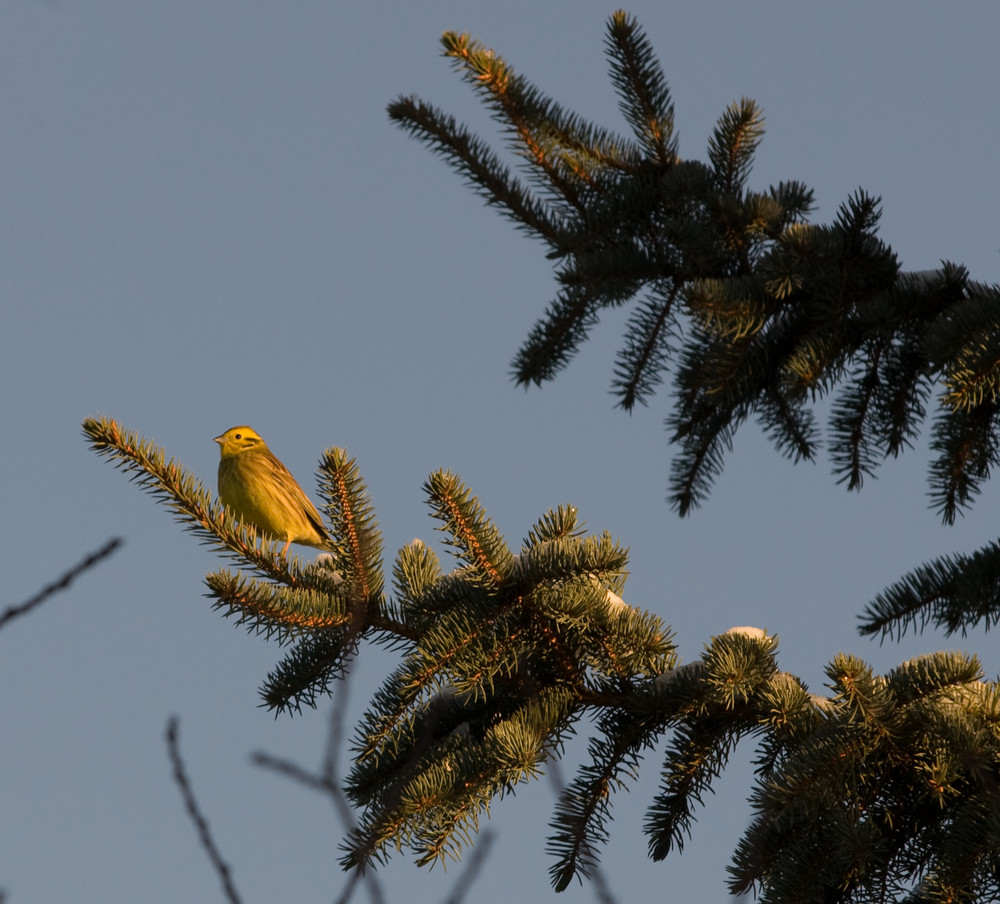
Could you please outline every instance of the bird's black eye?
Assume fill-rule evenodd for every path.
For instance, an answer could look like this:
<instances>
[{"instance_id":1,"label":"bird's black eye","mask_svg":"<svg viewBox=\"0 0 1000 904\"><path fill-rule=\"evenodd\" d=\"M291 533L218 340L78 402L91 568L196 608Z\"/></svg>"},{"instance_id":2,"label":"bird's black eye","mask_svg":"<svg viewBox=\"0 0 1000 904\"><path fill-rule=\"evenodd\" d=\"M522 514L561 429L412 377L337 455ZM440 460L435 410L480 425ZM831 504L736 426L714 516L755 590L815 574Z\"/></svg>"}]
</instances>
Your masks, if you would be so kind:
<instances>
[{"instance_id":1,"label":"bird's black eye","mask_svg":"<svg viewBox=\"0 0 1000 904\"><path fill-rule=\"evenodd\" d=\"M238 440L243 439L242 434L237 433L234 438Z\"/></svg>"}]
</instances>

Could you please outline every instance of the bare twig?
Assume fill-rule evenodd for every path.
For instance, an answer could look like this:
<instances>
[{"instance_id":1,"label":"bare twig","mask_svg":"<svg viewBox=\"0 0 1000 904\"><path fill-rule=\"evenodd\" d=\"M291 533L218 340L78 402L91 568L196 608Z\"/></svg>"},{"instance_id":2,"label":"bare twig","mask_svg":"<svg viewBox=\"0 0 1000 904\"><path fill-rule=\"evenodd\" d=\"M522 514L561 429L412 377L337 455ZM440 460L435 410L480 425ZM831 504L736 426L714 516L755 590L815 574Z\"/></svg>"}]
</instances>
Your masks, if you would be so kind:
<instances>
[{"instance_id":1,"label":"bare twig","mask_svg":"<svg viewBox=\"0 0 1000 904\"><path fill-rule=\"evenodd\" d=\"M310 789L330 793L330 790L322 776L309 771L290 760L274 756L262 751L257 751L251 755L251 761L254 765L274 771L301 784Z\"/></svg>"},{"instance_id":2,"label":"bare twig","mask_svg":"<svg viewBox=\"0 0 1000 904\"><path fill-rule=\"evenodd\" d=\"M319 774L311 772L291 761L258 751L252 755L252 762L256 765L270 769L305 786L310 789L320 791L331 799L345 827L345 832L354 827L353 817L346 796L336 779L331 774ZM354 870L348 877L340 895L336 900L337 904L347 904L360 881L364 880L373 904L384 904L385 898L380 884L373 871Z\"/></svg>"},{"instance_id":3,"label":"bare twig","mask_svg":"<svg viewBox=\"0 0 1000 904\"><path fill-rule=\"evenodd\" d=\"M356 888L361 880L366 877L359 871L355 870L349 875L346 883L339 897L336 899L335 904L348 904ZM382 896L381 889L377 882L368 881L366 884L372 897L373 901L383 902L384 898Z\"/></svg>"},{"instance_id":4,"label":"bare twig","mask_svg":"<svg viewBox=\"0 0 1000 904\"><path fill-rule=\"evenodd\" d=\"M230 869L221 856L211 836L207 822L201 813L188 778L180 755L178 737L178 727L179 721L177 717L172 717L168 720L166 736L169 755L173 768L174 778L179 787L189 815L196 826L201 844L221 881L227 898L233 904L241 904L241 900L234 886Z\"/></svg>"},{"instance_id":5,"label":"bare twig","mask_svg":"<svg viewBox=\"0 0 1000 904\"><path fill-rule=\"evenodd\" d=\"M346 672L341 682L333 705L331 709L327 742L323 763L323 776L332 783L337 783L338 762L343 745L344 729L351 680L351 672ZM349 815L344 825L346 829L353 827L353 820Z\"/></svg>"},{"instance_id":6,"label":"bare twig","mask_svg":"<svg viewBox=\"0 0 1000 904\"><path fill-rule=\"evenodd\" d=\"M461 904L466 894L470 889L483 865L495 840L494 833L488 829L479 833L475 844L462 873L444 904Z\"/></svg>"},{"instance_id":7,"label":"bare twig","mask_svg":"<svg viewBox=\"0 0 1000 904\"><path fill-rule=\"evenodd\" d=\"M251 759L254 764L274 771L330 798L346 833L351 831L355 825L352 810L338 778L338 762L343 743L345 714L347 707L347 691L350 675L349 671L339 685L334 705L331 710L329 732L320 772L314 773L289 760L281 758L259 751L253 754ZM348 878L335 904L347 904L362 879L374 904L384 904L385 899L380 883L373 871L354 870Z\"/></svg>"},{"instance_id":8,"label":"bare twig","mask_svg":"<svg viewBox=\"0 0 1000 904\"><path fill-rule=\"evenodd\" d=\"M329 796L346 832L350 831L355 825L350 805L339 782L337 764L343 741L343 728L349 682L349 672L340 684L335 703L331 711L329 733L320 773L312 772L291 761L260 751L253 754L251 758L254 764L277 772L313 790L317 790Z\"/></svg>"},{"instance_id":9,"label":"bare twig","mask_svg":"<svg viewBox=\"0 0 1000 904\"><path fill-rule=\"evenodd\" d=\"M0 616L0 628L13 619L26 614L42 603L49 597L58 592L67 588L79 575L88 570L115 551L124 541L120 538L113 538L97 551L92 553L53 582L46 586L36 595L22 604L9 607Z\"/></svg>"}]
</instances>

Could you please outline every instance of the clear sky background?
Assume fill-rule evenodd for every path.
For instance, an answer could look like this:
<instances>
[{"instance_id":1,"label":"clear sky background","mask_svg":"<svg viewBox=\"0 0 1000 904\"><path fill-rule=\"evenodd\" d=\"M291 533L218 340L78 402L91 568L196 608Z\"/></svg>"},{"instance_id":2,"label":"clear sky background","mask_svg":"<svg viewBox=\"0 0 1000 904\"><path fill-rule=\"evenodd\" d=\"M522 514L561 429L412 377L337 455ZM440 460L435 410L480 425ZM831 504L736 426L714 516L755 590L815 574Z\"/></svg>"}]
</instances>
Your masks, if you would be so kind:
<instances>
[{"instance_id":1,"label":"clear sky background","mask_svg":"<svg viewBox=\"0 0 1000 904\"><path fill-rule=\"evenodd\" d=\"M211 438L234 424L251 423L310 491L322 449L339 444L358 457L379 514L388 558L414 536L436 541L420 485L439 466L460 472L515 547L544 510L574 503L592 531L608 530L632 548L626 599L672 624L684 662L697 657L710 637L735 625L756 625L780 636L779 663L821 693L824 666L839 650L857 652L882 672L918 653L949 647L979 652L996 677L996 635L945 638L928 633L885 646L856 636L856 616L880 589L933 555L976 549L996 537L996 485L956 527L943 527L926 502L926 446L885 467L858 495L835 485L827 463L793 466L746 426L707 505L682 521L664 503L670 460L666 393L629 417L607 393L627 313L606 318L568 369L543 390L518 391L508 379L509 361L556 290L543 250L486 207L440 160L388 122L384 106L401 93L419 93L494 137L494 129L438 51L442 30L471 31L570 109L624 131L602 51L609 6L592 0L404 3L7 0L0 8L0 369L3 421L0 520L5 606L19 602L114 534L127 539L123 550L36 612L0 631L0 884L11 901L191 902L223 900L171 778L163 738L167 718L176 713L191 779L245 902L331 902L345 881L336 864L342 829L327 801L249 762L255 750L318 766L331 705L277 720L259 707L258 686L283 651L212 612L201 579L220 562L84 443L79 424L86 415L106 414L162 445L214 489L218 450ZM821 223L859 186L883 198L882 232L908 270L932 269L948 257L986 283L1000 280L999 6L992 0L972 4L641 2L631 5L656 47L674 94L681 155L703 159L709 132L729 101L750 95L765 108L767 130L750 186L797 178L815 188ZM746 822L753 747L742 746L682 854L657 865L647 860L642 813L656 787L662 750L648 756L632 793L619 795L603 874L617 901L725 899L725 865ZM543 780L492 808L497 841L469 899L484 903L551 899L544 843L554 796ZM461 870L421 870L401 854L377 874L388 902L442 901ZM355 716L392 657L365 648L349 695ZM594 901L593 888L572 886L561 901ZM568 754L567 773L586 747L582 736Z\"/></svg>"}]
</instances>

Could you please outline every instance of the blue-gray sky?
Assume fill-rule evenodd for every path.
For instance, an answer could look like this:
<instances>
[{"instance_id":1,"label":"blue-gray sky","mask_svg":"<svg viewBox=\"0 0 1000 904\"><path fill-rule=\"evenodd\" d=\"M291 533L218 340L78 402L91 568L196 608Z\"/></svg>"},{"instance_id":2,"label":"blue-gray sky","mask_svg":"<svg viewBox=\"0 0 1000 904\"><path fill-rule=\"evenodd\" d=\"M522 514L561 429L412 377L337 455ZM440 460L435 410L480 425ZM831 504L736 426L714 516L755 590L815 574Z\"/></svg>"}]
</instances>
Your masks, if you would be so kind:
<instances>
[{"instance_id":1,"label":"blue-gray sky","mask_svg":"<svg viewBox=\"0 0 1000 904\"><path fill-rule=\"evenodd\" d=\"M448 467L464 476L515 547L541 512L561 503L575 504L594 532L607 529L632 548L626 600L657 612L674 628L684 661L697 657L708 638L734 625L757 625L781 636L780 663L821 692L824 665L840 650L857 652L883 670L916 653L947 647L978 651L996 675L996 637L943 638L930 633L883 646L856 637L855 616L883 586L932 555L978 547L996 537L994 487L956 527L944 528L927 506L924 448L888 465L855 496L834 485L827 463L793 467L746 427L707 505L682 522L664 502L671 451L663 428L666 394L630 416L615 409L608 389L625 315L609 317L555 384L525 393L508 381L509 360L555 291L544 252L484 205L444 164L386 120L386 103L412 91L496 133L438 51L442 30L471 31L563 104L623 131L602 50L609 4L574 2L277 3L8 0L0 10L0 375L4 392L0 505L6 605L20 601L113 534L127 539L123 551L0 636L1 886L17 901L173 902L222 900L170 776L162 735L169 714L180 715L183 749L197 793L246 901L332 901L344 881L336 866L340 826L326 802L248 761L255 749L318 765L330 706L277 721L258 707L258 684L283 652L211 612L201 578L219 562L83 443L82 417L104 413L162 444L214 489L218 432L250 422L307 487L323 448L340 444L360 458L390 553L415 536L435 540L419 486L433 468ZM858 186L883 197L882 233L911 271L954 259L986 283L999 280L1000 182L996 174L999 10L994 2L852 4L643 2L630 6L653 40L674 93L681 155L702 158L713 123L731 100L750 95L765 108L767 131L750 184L758 188L792 177L815 187L821 222ZM702 813L684 855L653 865L640 828L663 752L647 756L641 781L619 800L604 875L617 900L723 900L726 862L746 820L752 748L744 746ZM543 781L492 808L498 839L473 894L483 903L550 897L544 841L553 798ZM460 869L421 871L400 855L379 873L388 901L441 901ZM350 691L354 713L392 658L366 649ZM573 886L563 901L591 901L593 889Z\"/></svg>"}]
</instances>

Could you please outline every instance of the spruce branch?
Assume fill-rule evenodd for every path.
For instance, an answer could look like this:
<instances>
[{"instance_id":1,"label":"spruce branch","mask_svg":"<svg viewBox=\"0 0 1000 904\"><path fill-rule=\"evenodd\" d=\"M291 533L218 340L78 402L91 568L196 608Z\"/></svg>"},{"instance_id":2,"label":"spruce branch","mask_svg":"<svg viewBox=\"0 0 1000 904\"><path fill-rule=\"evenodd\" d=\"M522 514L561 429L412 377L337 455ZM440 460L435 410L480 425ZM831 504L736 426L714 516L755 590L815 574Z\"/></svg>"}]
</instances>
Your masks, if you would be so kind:
<instances>
[{"instance_id":1,"label":"spruce branch","mask_svg":"<svg viewBox=\"0 0 1000 904\"><path fill-rule=\"evenodd\" d=\"M537 201L483 141L458 125L455 119L414 97L401 97L387 108L389 117L446 159L491 206L496 206L519 227L542 236L552 245L558 244L561 230L558 222L544 205Z\"/></svg>"},{"instance_id":2,"label":"spruce branch","mask_svg":"<svg viewBox=\"0 0 1000 904\"><path fill-rule=\"evenodd\" d=\"M362 638L398 640L417 636L413 628L400 621L382 597L381 540L367 493L355 462L341 450L329 449L321 464L321 488L328 499L328 511L338 532L334 553L307 568L278 554L278 544L258 537L256 529L237 520L229 509L214 501L204 486L173 459L167 461L164 451L111 420L87 418L83 427L93 449L131 475L132 480L172 510L183 526L220 551L250 567L251 574L235 574L224 570L207 575L206 582L217 606L249 629L285 643L296 639L297 645L268 677L262 690L266 705L279 711L300 711L302 704L314 705L319 694L327 692L331 681L342 675Z\"/></svg>"},{"instance_id":3,"label":"spruce branch","mask_svg":"<svg viewBox=\"0 0 1000 904\"><path fill-rule=\"evenodd\" d=\"M300 713L303 705L315 709L320 696L329 694L332 683L346 676L350 663L357 651L359 635L352 625L344 628L332 628L303 637L278 665L270 672L260 690L264 705L276 713Z\"/></svg>"},{"instance_id":4,"label":"spruce branch","mask_svg":"<svg viewBox=\"0 0 1000 904\"><path fill-rule=\"evenodd\" d=\"M931 449L938 454L930 466L930 495L932 506L940 512L944 523L953 524L957 516L981 491L983 482L989 478L992 468L1000 459L1000 403L989 401L969 410L962 408L941 413L935 421L932 431Z\"/></svg>"},{"instance_id":5,"label":"spruce branch","mask_svg":"<svg viewBox=\"0 0 1000 904\"><path fill-rule=\"evenodd\" d=\"M659 165L665 166L675 161L677 150L677 141L674 135L674 108L665 76L655 56L653 47L636 20L620 9L611 15L606 42L608 55L611 61L611 76L620 98L620 108L647 156L656 160Z\"/></svg>"},{"instance_id":6,"label":"spruce branch","mask_svg":"<svg viewBox=\"0 0 1000 904\"><path fill-rule=\"evenodd\" d=\"M948 634L965 633L980 625L987 630L1000 622L1000 543L994 542L969 555L965 554L940 557L917 568L881 592L864 610L859 628L861 634L901 639L910 628L920 631L930 624Z\"/></svg>"},{"instance_id":7,"label":"spruce branch","mask_svg":"<svg viewBox=\"0 0 1000 904\"><path fill-rule=\"evenodd\" d=\"M516 383L526 388L531 384L538 386L550 379L566 365L587 337L590 329L599 319L597 313L602 301L600 292L595 286L575 285L564 288L550 306L544 317L533 326L526 341L511 362L511 373Z\"/></svg>"},{"instance_id":8,"label":"spruce branch","mask_svg":"<svg viewBox=\"0 0 1000 904\"><path fill-rule=\"evenodd\" d=\"M945 392L941 403L953 409L971 410L986 402L995 402L1000 391L1000 317L997 312L1000 301L1000 286L973 286L962 304L954 305L938 323L940 334L938 352L947 347L947 363L944 376Z\"/></svg>"},{"instance_id":9,"label":"spruce branch","mask_svg":"<svg viewBox=\"0 0 1000 904\"><path fill-rule=\"evenodd\" d=\"M756 816L738 846L730 876L733 891L759 890L764 900L795 902L811 897L855 903L913 892L935 901L957 896L985 903L997 883L992 867L1000 853L1000 732L1000 689L983 679L979 660L955 652L919 657L881 676L859 658L840 654L827 668L830 696L816 696L777 666L777 639L758 628L735 628L713 639L698 660L680 667L670 632L659 618L623 602L628 550L606 533L586 534L573 507L561 506L536 519L515 555L470 489L450 471L435 472L425 485L431 510L457 557L457 568L444 574L436 555L417 540L399 550L393 572L394 602L382 598L381 539L357 464L339 450L329 450L321 467L323 493L337 531L333 556L308 568L276 572L271 582L222 569L207 577L216 605L258 632L291 646L262 688L265 705L280 713L311 706L344 675L364 639L387 640L400 654L400 662L373 696L355 734L355 760L342 792L360 810L342 845L344 867L358 869L385 861L394 849L407 848L421 865L458 858L473 843L492 804L538 777L584 726L591 730L588 760L559 797L549 839L556 888L592 874L608 838L613 794L634 780L644 755L668 736L659 789L645 817L650 853L657 859L683 847L706 796L740 738L757 737L759 777L751 798ZM217 519L204 489L153 446L107 422L98 447L176 512L186 526L211 535L221 526L216 547L232 553L230 533L246 543L246 528ZM956 599L982 598L981 620L996 620L1000 547L989 547L971 560L949 559L885 597L881 625L898 627ZM313 785L331 794L334 767L330 763ZM739 393L726 403L740 408Z\"/></svg>"},{"instance_id":10,"label":"spruce branch","mask_svg":"<svg viewBox=\"0 0 1000 904\"><path fill-rule=\"evenodd\" d=\"M531 549L546 543L578 539L584 535L583 525L579 521L576 507L567 505L560 505L555 510L550 510L541 516L531 529L522 543L521 552L526 553Z\"/></svg>"},{"instance_id":11,"label":"spruce branch","mask_svg":"<svg viewBox=\"0 0 1000 904\"><path fill-rule=\"evenodd\" d=\"M327 510L334 535L340 539L334 558L334 568L342 577L350 589L347 595L352 601L352 616L359 629L372 617L385 614L382 539L376 520L373 506L356 460L349 457L344 449L330 449L325 453L320 465L320 492L329 500Z\"/></svg>"},{"instance_id":12,"label":"spruce branch","mask_svg":"<svg viewBox=\"0 0 1000 904\"><path fill-rule=\"evenodd\" d=\"M884 350L881 345L873 343L864 361L853 376L852 381L842 392L836 402L831 420L831 455L834 465L834 473L840 475L837 482L846 483L850 490L860 490L865 476L874 476L875 466L871 437L878 434L872 425L877 397L882 387L879 371Z\"/></svg>"},{"instance_id":13,"label":"spruce branch","mask_svg":"<svg viewBox=\"0 0 1000 904\"><path fill-rule=\"evenodd\" d=\"M712 639L699 661L665 674L656 680L646 707L656 706L669 712L676 732L664 764L662 786L648 810L645 825L650 855L655 860L662 860L673 850L682 850L686 837L691 835L695 806L702 806L704 795L721 772L740 737L752 732L762 732L771 715L769 695L778 672L775 660L777 639L758 629L735 628Z\"/></svg>"},{"instance_id":14,"label":"spruce branch","mask_svg":"<svg viewBox=\"0 0 1000 904\"><path fill-rule=\"evenodd\" d=\"M224 616L237 616L239 624L248 624L254 632L263 634L269 639L274 638L286 643L297 634L320 631L345 625L351 618L348 602L339 591L325 592L310 588L287 588L251 580L242 574L223 569L207 575L205 581L217 602L214 608L225 609Z\"/></svg>"},{"instance_id":15,"label":"spruce branch","mask_svg":"<svg viewBox=\"0 0 1000 904\"><path fill-rule=\"evenodd\" d=\"M736 427L745 419L745 414L739 415L725 409L714 409L708 405L700 405L692 410L692 421L675 426L673 437L675 441L682 440L680 454L672 461L670 487L667 499L681 516L685 516L707 498L714 480L723 471L726 451L731 451Z\"/></svg>"},{"instance_id":16,"label":"spruce branch","mask_svg":"<svg viewBox=\"0 0 1000 904\"><path fill-rule=\"evenodd\" d=\"M668 632L656 618L636 613L618 598L626 562L625 551L608 536L581 537L574 510L563 507L542 517L529 534L519 555L513 557L484 512L454 475L438 471L427 484L429 500L460 559L461 567L418 594L423 628L419 643L378 692L358 732L358 761L346 787L352 799L365 807L367 817L346 843L344 864L354 867L381 860L390 841L412 847L422 864L453 856L475 828L489 801L535 775L541 762L557 750L584 708L612 706L606 683L637 674L657 674L673 662ZM406 559L423 569L424 557L419 545L410 544ZM402 583L410 596L413 582Z\"/></svg>"},{"instance_id":17,"label":"spruce branch","mask_svg":"<svg viewBox=\"0 0 1000 904\"><path fill-rule=\"evenodd\" d=\"M230 510L213 499L202 483L173 459L167 460L163 449L122 427L112 419L102 418L85 418L83 424L84 434L93 450L130 476L130 480L169 508L184 528L200 537L203 542L249 565L260 574L293 586L300 586L299 571L294 560L285 563L277 554L279 545L258 536L256 529L237 520Z\"/></svg>"},{"instance_id":18,"label":"spruce branch","mask_svg":"<svg viewBox=\"0 0 1000 904\"><path fill-rule=\"evenodd\" d=\"M690 837L694 820L694 807L703 805L704 792L711 790L711 781L719 776L743 731L728 719L699 719L680 726L675 742L668 751L664 764L662 788L649 807L644 827L648 840L649 856L655 860L664 860L673 850L682 851L686 837Z\"/></svg>"},{"instance_id":19,"label":"spruce branch","mask_svg":"<svg viewBox=\"0 0 1000 904\"><path fill-rule=\"evenodd\" d=\"M582 187L577 180L569 175L556 154L557 133L562 132L565 139L568 124L562 120L561 111L522 78L516 75L503 59L466 34L447 32L441 37L445 55L451 58L460 74L482 95L500 122L504 124L514 144L515 151L530 164L532 173L537 169L561 200L577 211L584 209L579 192ZM548 134L538 131L547 125Z\"/></svg>"},{"instance_id":20,"label":"spruce branch","mask_svg":"<svg viewBox=\"0 0 1000 904\"><path fill-rule=\"evenodd\" d=\"M739 844L730 872L732 893L758 889L763 900L785 902L823 895L830 900L857 902L911 899L944 901L957 894L959 899L986 902L997 885L989 870L1000 847L1000 833L995 821L988 828L980 815L997 809L996 732L983 730L996 714L996 685L983 684L978 661L957 653L941 653L908 661L885 677L875 676L866 665L853 657L839 656L827 670L836 693L821 720L795 744L784 745L776 760L777 770L768 770L753 792L756 817Z\"/></svg>"},{"instance_id":21,"label":"spruce branch","mask_svg":"<svg viewBox=\"0 0 1000 904\"><path fill-rule=\"evenodd\" d=\"M741 192L752 166L753 156L763 137L763 113L753 100L744 97L737 103L731 104L720 118L709 141L708 154L714 172L724 192L732 196Z\"/></svg>"},{"instance_id":22,"label":"spruce branch","mask_svg":"<svg viewBox=\"0 0 1000 904\"><path fill-rule=\"evenodd\" d=\"M568 212L583 212L582 196L586 187L592 187L592 173L604 167L627 169L637 162L636 156L623 140L563 109L520 75L494 51L468 35L448 31L441 38L445 56L451 59L457 71L480 95L507 133L514 152L527 162L529 172L543 188L552 192L555 201Z\"/></svg>"},{"instance_id":23,"label":"spruce branch","mask_svg":"<svg viewBox=\"0 0 1000 904\"><path fill-rule=\"evenodd\" d=\"M676 301L681 288L681 284L673 283L656 290L630 319L626 335L626 345L620 354L615 366L615 377L611 389L619 398L619 405L630 412L638 401L645 405L663 379L663 374L672 351L670 340L676 332Z\"/></svg>"},{"instance_id":24,"label":"spruce branch","mask_svg":"<svg viewBox=\"0 0 1000 904\"><path fill-rule=\"evenodd\" d=\"M611 792L626 789L628 782L637 780L642 751L653 747L670 722L663 713L634 712L629 708L614 708L601 713L596 726L597 732L588 745L588 754L591 761L580 769L576 778L561 791L550 825L551 832L546 851L555 859L548 870L555 891L564 891L573 879L591 879L599 867L600 850L609 842L611 835L606 824L611 820Z\"/></svg>"},{"instance_id":25,"label":"spruce branch","mask_svg":"<svg viewBox=\"0 0 1000 904\"><path fill-rule=\"evenodd\" d=\"M604 309L635 303L623 347L616 357L612 388L622 408L648 403L673 369L673 408L665 421L679 447L672 465L668 499L685 515L706 499L737 429L750 417L759 420L778 451L796 460L814 458L821 439L813 406L840 386L827 423L835 477L854 491L889 457L896 457L915 440L928 415L930 395L941 388L933 430L938 459L930 473L932 500L947 522L972 502L1000 452L995 414L1000 377L1000 327L996 313L999 289L971 282L963 268L944 262L937 272L903 273L890 246L879 238L880 199L860 189L846 199L829 225L807 223L814 204L812 189L788 179L759 192L748 187L753 159L763 137L763 116L757 102L744 97L724 110L708 143L706 163L678 158L673 101L650 42L634 18L619 10L608 20L605 49L623 117L632 131L628 141L569 112L512 69L499 54L467 35L444 34L445 54L486 105L527 174L530 188L516 181L487 143L416 99L390 108L393 119L441 152L472 186L547 245L560 289L512 361L512 379L524 387L554 378L592 333Z\"/></svg>"},{"instance_id":26,"label":"spruce branch","mask_svg":"<svg viewBox=\"0 0 1000 904\"><path fill-rule=\"evenodd\" d=\"M433 549L417 538L398 550L393 569L393 585L401 618L408 624L419 626L436 608L433 602L435 591L443 575L439 558Z\"/></svg>"},{"instance_id":27,"label":"spruce branch","mask_svg":"<svg viewBox=\"0 0 1000 904\"><path fill-rule=\"evenodd\" d=\"M500 584L511 568L512 558L503 538L478 502L472 496L470 491L457 476L447 471L438 471L431 475L424 487L435 518L441 522L440 530L450 534L449 543L464 562L485 580L495 585Z\"/></svg>"},{"instance_id":28,"label":"spruce branch","mask_svg":"<svg viewBox=\"0 0 1000 904\"><path fill-rule=\"evenodd\" d=\"M772 388L762 395L758 417L766 435L774 444L777 450L794 462L814 460L819 443L818 432L812 412L806 408L799 398L791 398Z\"/></svg>"}]
</instances>

